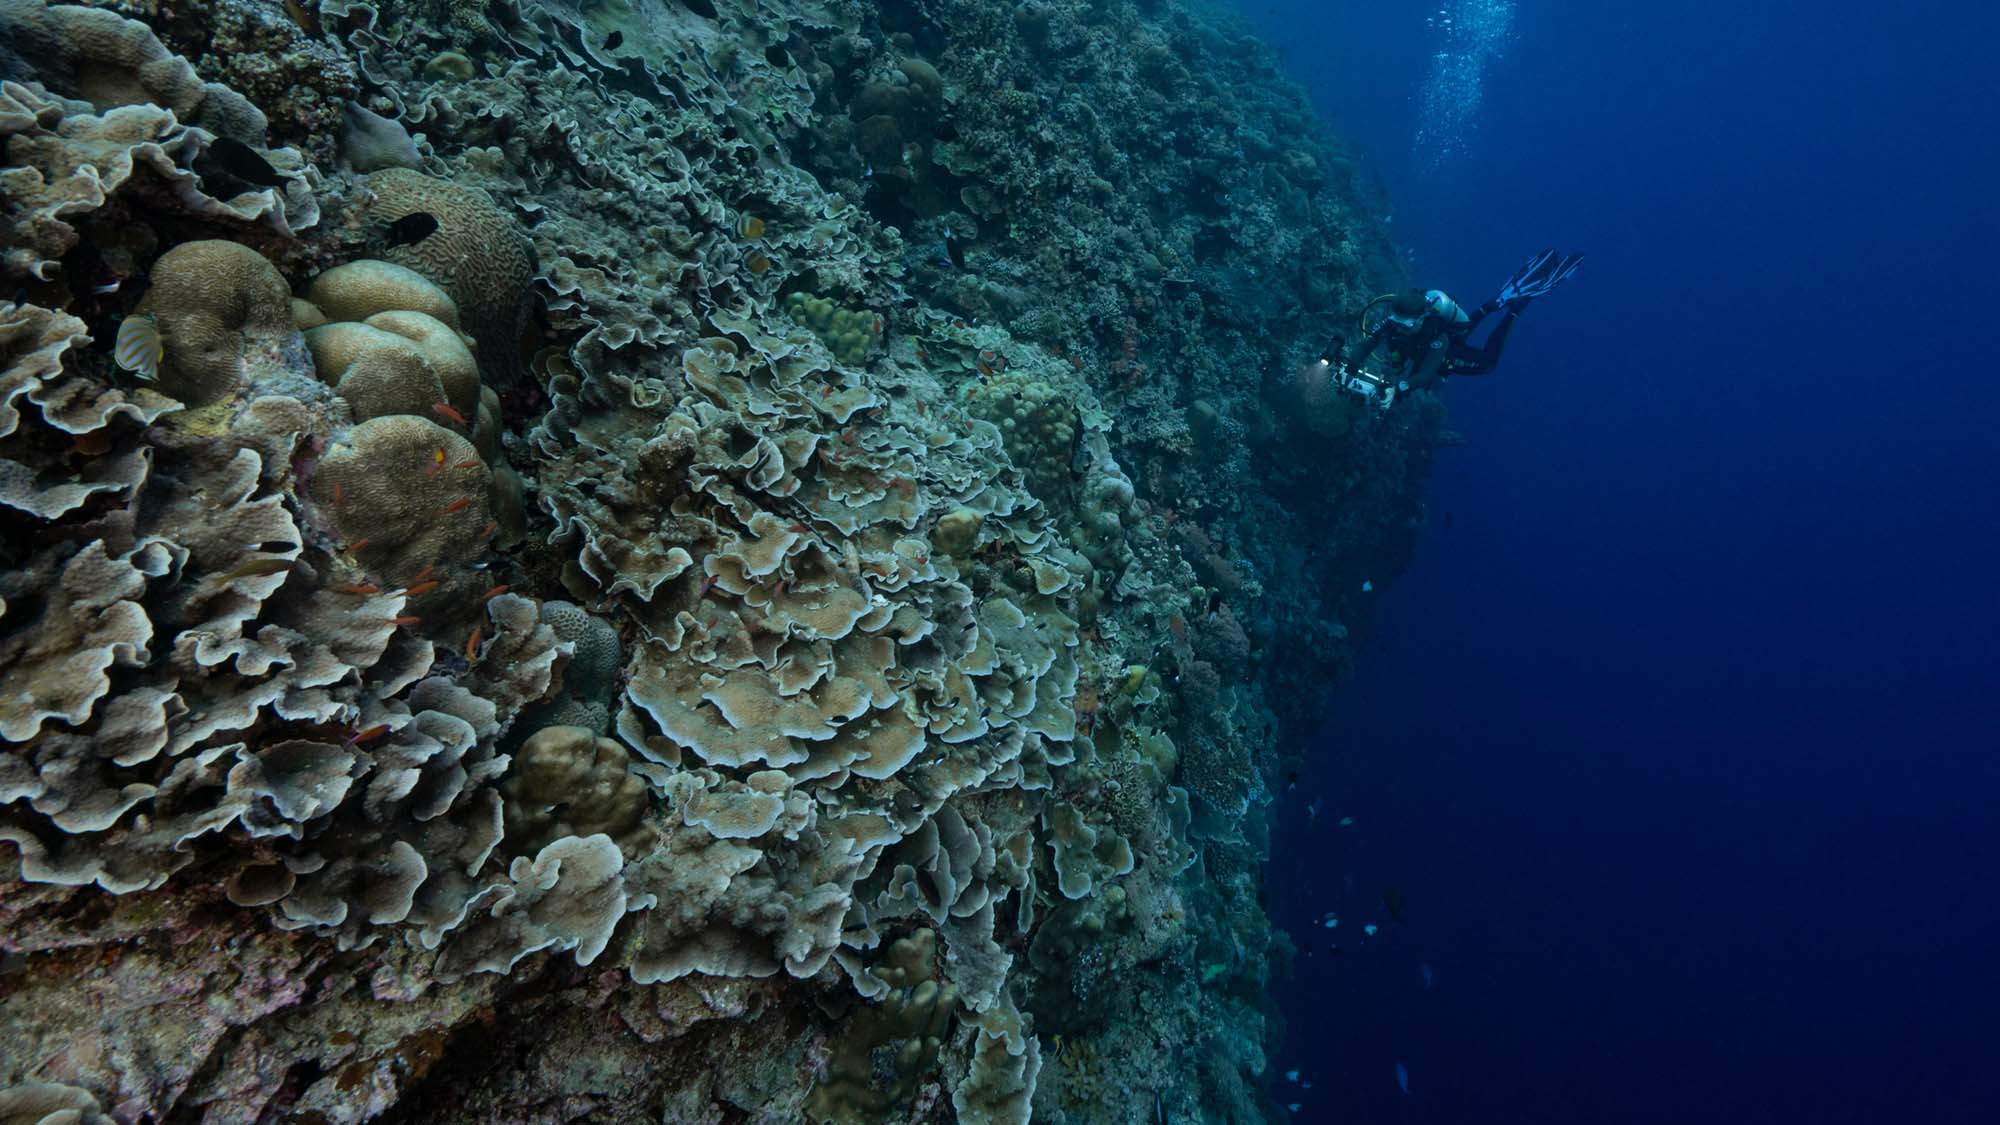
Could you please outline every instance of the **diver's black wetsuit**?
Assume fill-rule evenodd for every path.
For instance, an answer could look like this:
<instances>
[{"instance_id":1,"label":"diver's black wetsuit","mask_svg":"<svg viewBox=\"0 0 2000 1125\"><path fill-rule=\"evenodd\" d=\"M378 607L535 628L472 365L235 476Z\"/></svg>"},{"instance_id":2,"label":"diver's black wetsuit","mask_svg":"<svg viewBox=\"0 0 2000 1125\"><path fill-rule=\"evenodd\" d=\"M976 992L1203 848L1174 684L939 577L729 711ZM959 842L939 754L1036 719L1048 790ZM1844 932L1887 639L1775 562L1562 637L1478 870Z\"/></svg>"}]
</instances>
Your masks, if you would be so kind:
<instances>
[{"instance_id":1,"label":"diver's black wetsuit","mask_svg":"<svg viewBox=\"0 0 2000 1125\"><path fill-rule=\"evenodd\" d=\"M1414 388L1432 386L1444 375L1480 375L1489 372L1498 362L1523 301L1508 303L1490 302L1459 323L1434 314L1427 314L1413 333L1397 333L1395 321L1385 319L1347 362L1357 370L1386 342L1398 367L1410 365L1408 380ZM1473 347L1468 338L1481 323L1495 312L1502 312L1499 322L1490 332L1483 346Z\"/></svg>"}]
</instances>

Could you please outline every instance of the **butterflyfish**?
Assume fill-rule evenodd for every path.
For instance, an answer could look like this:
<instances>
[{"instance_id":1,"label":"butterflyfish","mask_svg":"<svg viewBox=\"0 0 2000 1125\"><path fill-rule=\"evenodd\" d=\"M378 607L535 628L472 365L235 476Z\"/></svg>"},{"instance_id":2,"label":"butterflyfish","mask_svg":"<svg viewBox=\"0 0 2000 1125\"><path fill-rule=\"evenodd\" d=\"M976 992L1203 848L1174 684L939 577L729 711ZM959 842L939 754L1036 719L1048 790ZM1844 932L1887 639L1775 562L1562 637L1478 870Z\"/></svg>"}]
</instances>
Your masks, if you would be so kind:
<instances>
[{"instance_id":1,"label":"butterflyfish","mask_svg":"<svg viewBox=\"0 0 2000 1125\"><path fill-rule=\"evenodd\" d=\"M115 341L114 358L117 366L148 382L156 379L164 353L164 346L156 318L150 314L135 314L126 318L119 327Z\"/></svg>"}]
</instances>

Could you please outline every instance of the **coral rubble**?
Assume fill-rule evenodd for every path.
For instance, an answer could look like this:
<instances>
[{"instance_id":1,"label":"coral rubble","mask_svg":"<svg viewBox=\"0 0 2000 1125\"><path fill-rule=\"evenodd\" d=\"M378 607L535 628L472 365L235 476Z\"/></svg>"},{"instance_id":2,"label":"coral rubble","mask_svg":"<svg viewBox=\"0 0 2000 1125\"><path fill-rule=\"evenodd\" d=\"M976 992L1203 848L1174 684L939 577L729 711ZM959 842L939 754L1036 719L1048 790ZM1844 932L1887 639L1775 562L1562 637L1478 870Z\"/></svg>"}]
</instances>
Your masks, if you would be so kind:
<instances>
[{"instance_id":1,"label":"coral rubble","mask_svg":"<svg viewBox=\"0 0 2000 1125\"><path fill-rule=\"evenodd\" d=\"M1274 936L1257 901L1272 777L1349 651L1347 590L1392 571L1408 547L1438 410L1425 395L1386 417L1275 378L1394 273L1355 174L1260 47L1217 11L1173 0L548 2L0 4L0 884L0 1118L36 1121L723 1120L1062 1122L1262 1119ZM110 346L127 322L158 334L158 371L121 369Z\"/></svg>"}]
</instances>

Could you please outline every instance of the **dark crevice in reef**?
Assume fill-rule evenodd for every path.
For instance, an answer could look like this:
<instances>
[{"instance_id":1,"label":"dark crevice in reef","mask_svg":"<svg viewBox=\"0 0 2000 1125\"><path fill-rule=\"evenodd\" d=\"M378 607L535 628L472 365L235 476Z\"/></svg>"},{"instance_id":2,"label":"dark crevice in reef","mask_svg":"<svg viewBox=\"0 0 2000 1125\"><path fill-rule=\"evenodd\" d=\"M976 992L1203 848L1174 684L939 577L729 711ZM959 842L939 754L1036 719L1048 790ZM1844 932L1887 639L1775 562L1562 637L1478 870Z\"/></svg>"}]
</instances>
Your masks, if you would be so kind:
<instances>
[{"instance_id":1,"label":"dark crevice in reef","mask_svg":"<svg viewBox=\"0 0 2000 1125\"><path fill-rule=\"evenodd\" d=\"M1299 372L1397 273L1375 192L1258 45L1215 9L1179 2L773 2L180 4L151 24L96 7L0 2L0 123L11 196L0 229L0 678L0 1094L90 1121L714 1120L1099 1122L1158 1107L1173 1120L1268 1120L1266 1056L1281 1031L1269 990L1287 955L1261 901L1273 789L1368 622L1362 582L1384 583L1409 559L1440 408L1423 394L1376 412Z\"/></svg>"}]
</instances>

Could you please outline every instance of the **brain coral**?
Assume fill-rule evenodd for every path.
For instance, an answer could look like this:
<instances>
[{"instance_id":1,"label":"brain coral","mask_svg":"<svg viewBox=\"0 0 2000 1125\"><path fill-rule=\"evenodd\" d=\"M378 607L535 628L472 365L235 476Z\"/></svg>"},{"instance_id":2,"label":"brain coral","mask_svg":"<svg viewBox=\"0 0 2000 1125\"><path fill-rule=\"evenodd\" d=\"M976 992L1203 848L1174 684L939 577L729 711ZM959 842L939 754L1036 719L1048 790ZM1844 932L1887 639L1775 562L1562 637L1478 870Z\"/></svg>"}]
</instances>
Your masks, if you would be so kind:
<instances>
[{"instance_id":1,"label":"brain coral","mask_svg":"<svg viewBox=\"0 0 2000 1125\"><path fill-rule=\"evenodd\" d=\"M518 228L485 191L448 182L401 167L373 173L365 179L375 198L368 217L385 225L412 213L427 212L438 220L437 230L414 244L389 248L384 256L432 278L454 298L464 319L463 326L475 336L481 369L491 377L506 380L521 368L521 341L529 320L528 288L535 271L533 250Z\"/></svg>"},{"instance_id":2,"label":"brain coral","mask_svg":"<svg viewBox=\"0 0 2000 1125\"><path fill-rule=\"evenodd\" d=\"M165 349L157 380L160 389L195 407L229 397L244 380L272 364L293 363L304 347L293 320L290 291L279 271L253 249L236 242L205 240L179 245L160 257L152 269L152 285L135 313L155 316Z\"/></svg>"},{"instance_id":3,"label":"brain coral","mask_svg":"<svg viewBox=\"0 0 2000 1125\"><path fill-rule=\"evenodd\" d=\"M395 581L416 581L415 576L446 562L470 558L482 550L488 515L489 471L469 440L426 419L406 414L391 414L361 422L323 456L314 479L313 496L328 513L350 551L372 569Z\"/></svg>"}]
</instances>

